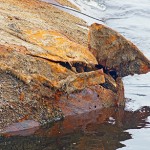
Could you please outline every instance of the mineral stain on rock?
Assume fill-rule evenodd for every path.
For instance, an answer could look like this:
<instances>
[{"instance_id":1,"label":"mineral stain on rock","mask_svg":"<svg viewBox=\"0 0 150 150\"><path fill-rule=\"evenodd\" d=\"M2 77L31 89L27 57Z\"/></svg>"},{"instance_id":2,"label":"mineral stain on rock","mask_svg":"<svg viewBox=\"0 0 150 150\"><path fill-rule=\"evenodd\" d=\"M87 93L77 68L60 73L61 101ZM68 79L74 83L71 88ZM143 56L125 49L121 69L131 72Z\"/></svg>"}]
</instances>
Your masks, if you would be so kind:
<instances>
[{"instance_id":1,"label":"mineral stain on rock","mask_svg":"<svg viewBox=\"0 0 150 150\"><path fill-rule=\"evenodd\" d=\"M23 122L26 120L33 120L43 125L49 122L63 118L65 116L80 114L94 110L112 106L124 106L124 89L121 77L131 74L138 73L145 73L149 71L149 60L130 42L113 30L102 25L94 24L89 28L89 39L88 36L88 31L77 25L79 24L86 26L84 21L60 10L46 3L34 0L20 0L10 0L6 1L0 0L0 13L1 17L0 38L0 120L0 129L1 129L17 122Z\"/></svg>"}]
</instances>

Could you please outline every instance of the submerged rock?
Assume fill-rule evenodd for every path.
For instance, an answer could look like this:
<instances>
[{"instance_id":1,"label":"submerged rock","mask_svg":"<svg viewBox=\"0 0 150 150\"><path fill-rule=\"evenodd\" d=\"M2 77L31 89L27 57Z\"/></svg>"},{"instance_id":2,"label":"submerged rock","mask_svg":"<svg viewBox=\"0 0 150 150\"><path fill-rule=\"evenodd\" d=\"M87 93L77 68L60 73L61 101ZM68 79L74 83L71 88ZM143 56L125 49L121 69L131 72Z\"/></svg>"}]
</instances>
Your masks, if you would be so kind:
<instances>
[{"instance_id":1,"label":"submerged rock","mask_svg":"<svg viewBox=\"0 0 150 150\"><path fill-rule=\"evenodd\" d=\"M118 76L123 77L129 75L138 74L142 74L146 73L150 71L150 60L148 60L138 48L132 43L126 39L121 35L117 32L110 28L105 26L105 25L95 23L90 26L88 41L89 39L89 49L94 55L97 59L98 63L102 65L110 71L116 71Z\"/></svg>"}]
</instances>

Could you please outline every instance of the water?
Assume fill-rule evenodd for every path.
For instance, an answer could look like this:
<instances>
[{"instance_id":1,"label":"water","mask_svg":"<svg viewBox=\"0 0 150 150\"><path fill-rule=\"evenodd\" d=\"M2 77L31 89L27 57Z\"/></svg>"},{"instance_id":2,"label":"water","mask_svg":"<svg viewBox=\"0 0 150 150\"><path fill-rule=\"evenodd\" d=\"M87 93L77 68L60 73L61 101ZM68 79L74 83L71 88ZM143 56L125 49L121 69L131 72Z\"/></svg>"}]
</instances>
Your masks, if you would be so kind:
<instances>
[{"instance_id":1,"label":"water","mask_svg":"<svg viewBox=\"0 0 150 150\"><path fill-rule=\"evenodd\" d=\"M124 147L125 150L129 149L133 149L148 150L149 142L149 132L148 132L150 125L149 121L150 111L150 107L145 106L135 111L129 111L122 108L110 108L99 110L94 111L80 115L67 117L62 121L52 124L48 124L39 129L38 128L33 135L33 129L21 132L14 133L18 136L13 137L9 137L7 134L5 138L0 138L0 150L60 150L115 150ZM120 142L124 140L126 142Z\"/></svg>"},{"instance_id":2,"label":"water","mask_svg":"<svg viewBox=\"0 0 150 150\"><path fill-rule=\"evenodd\" d=\"M79 116L69 117L65 118L63 121L52 124L47 125L38 130L34 131L36 133L29 135L34 132L27 130L28 136L21 132L15 134L18 136L8 138L8 134L6 138L0 138L0 150L8 149L15 150L20 150L24 149L35 150L101 150L149 150L150 144L150 73L144 75L140 75L128 76L123 79L125 87L125 95L127 99L127 103L125 109L121 108L110 108L101 110L97 110L86 114L86 113ZM101 1L95 0L71 0L72 2L80 7L82 12L94 17L102 21L95 20L84 15L67 10L69 12L77 16L82 18L87 21L89 25L94 22L105 24L110 27L116 30L122 34L138 46L150 60L150 21L149 17L150 11L150 0L128 0L124 1L116 0L105 0ZM64 10L66 9L60 8Z\"/></svg>"}]
</instances>

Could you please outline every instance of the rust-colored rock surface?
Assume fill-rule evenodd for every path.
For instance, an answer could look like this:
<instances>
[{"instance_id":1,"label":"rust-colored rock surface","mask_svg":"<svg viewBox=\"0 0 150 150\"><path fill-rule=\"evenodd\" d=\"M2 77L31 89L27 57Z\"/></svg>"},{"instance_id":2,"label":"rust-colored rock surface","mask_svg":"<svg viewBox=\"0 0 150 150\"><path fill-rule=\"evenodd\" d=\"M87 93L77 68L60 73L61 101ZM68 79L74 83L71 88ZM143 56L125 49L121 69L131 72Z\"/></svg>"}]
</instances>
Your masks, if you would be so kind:
<instances>
[{"instance_id":1,"label":"rust-colored rock surface","mask_svg":"<svg viewBox=\"0 0 150 150\"><path fill-rule=\"evenodd\" d=\"M124 105L124 89L122 81L118 76L124 76L138 71L143 69L142 73L147 72L147 67L148 61L140 52L140 55L135 53L131 53L131 57L135 58L139 58L139 66L130 65L134 68L131 70L127 68L120 70L120 64L114 63L114 59L108 54L108 62L104 64L102 58L106 58L102 55L97 50L100 45L96 45L96 47L90 47L90 52L88 48L88 31L81 26L87 26L84 21L60 10L46 3L35 0L0 0L0 53L0 130L5 127L10 130L13 129L12 123L23 122L27 120L38 122L43 125L49 122L63 118L65 116L80 114L105 107ZM109 42L103 43L104 49L111 46L111 40L118 40L121 42L126 42L124 38L119 36L115 36L112 29L112 37ZM90 35L100 35L98 33L100 25L97 25L95 29L90 29ZM121 55L122 50L116 58L117 51L114 55L119 63L121 58L126 54ZM93 45L95 41L99 41L92 36L89 41L90 45ZM114 69L111 74L106 68L107 67ZM101 26L106 30L108 28ZM111 64L112 66L107 66L107 64ZM117 45L113 45L117 48Z\"/></svg>"},{"instance_id":2,"label":"rust-colored rock surface","mask_svg":"<svg viewBox=\"0 0 150 150\"><path fill-rule=\"evenodd\" d=\"M7 0L9 1L0 0L0 35L0 90L0 129L8 126L16 122L23 122L27 120L33 120L42 124L53 121L64 116L78 114L108 106L113 106L117 104L118 96L117 84L111 76L109 77L104 73L102 68L97 68L94 66L99 64L93 54L87 49L87 31L80 26L86 26L85 22L46 3L35 0ZM124 101L124 97L122 97L120 101Z\"/></svg>"},{"instance_id":3,"label":"rust-colored rock surface","mask_svg":"<svg viewBox=\"0 0 150 150\"><path fill-rule=\"evenodd\" d=\"M89 48L90 50L94 55L97 59L98 63L102 65L110 70L112 70L116 71L118 76L123 77L129 75L146 73L150 71L150 62L136 46L121 35L117 32L101 24L97 24L95 23L90 26L88 41L89 39Z\"/></svg>"}]
</instances>

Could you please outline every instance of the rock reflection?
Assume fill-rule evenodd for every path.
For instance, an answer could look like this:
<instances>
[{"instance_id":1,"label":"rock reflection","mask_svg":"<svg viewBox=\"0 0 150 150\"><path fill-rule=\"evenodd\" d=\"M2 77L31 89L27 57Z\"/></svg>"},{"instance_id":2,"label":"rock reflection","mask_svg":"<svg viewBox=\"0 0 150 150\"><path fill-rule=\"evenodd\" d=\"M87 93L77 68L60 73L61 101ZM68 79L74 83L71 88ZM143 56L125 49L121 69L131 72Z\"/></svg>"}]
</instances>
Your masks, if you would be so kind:
<instances>
[{"instance_id":1,"label":"rock reflection","mask_svg":"<svg viewBox=\"0 0 150 150\"><path fill-rule=\"evenodd\" d=\"M138 110L133 112L124 110L124 108L111 108L100 110L92 111L92 112L74 116L70 116L66 117L63 121L58 122L44 126L36 131L34 135L26 136L19 136L20 132L16 133L17 136L9 137L2 137L0 140L0 150L18 150L22 149L35 150L73 150L71 149L80 150L114 150L121 147L126 146L120 143L122 141L133 138L126 130L131 129L145 128L149 126L149 122L147 122L147 117L150 116L150 107L143 107Z\"/></svg>"}]
</instances>

